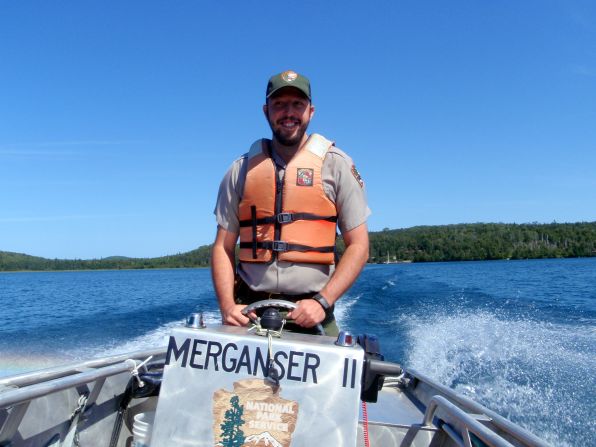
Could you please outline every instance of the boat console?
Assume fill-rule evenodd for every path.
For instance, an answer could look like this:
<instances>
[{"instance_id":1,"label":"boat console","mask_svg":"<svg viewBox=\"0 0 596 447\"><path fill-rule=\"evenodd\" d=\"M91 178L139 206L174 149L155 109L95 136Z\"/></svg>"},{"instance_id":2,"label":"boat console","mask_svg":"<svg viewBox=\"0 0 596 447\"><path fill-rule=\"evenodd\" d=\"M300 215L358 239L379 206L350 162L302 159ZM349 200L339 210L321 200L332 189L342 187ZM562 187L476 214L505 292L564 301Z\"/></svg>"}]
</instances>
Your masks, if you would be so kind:
<instances>
[{"instance_id":1,"label":"boat console","mask_svg":"<svg viewBox=\"0 0 596 447\"><path fill-rule=\"evenodd\" d=\"M248 332L246 328L227 326L210 329L199 325L175 329L169 339L152 437L153 445L202 446L265 445L278 446L303 445L356 446L360 404L361 400L375 401L383 380L377 372L382 363L375 337L354 337L348 333L342 333L339 338L307 335L276 331L282 324L274 311L266 309L260 319L270 330L259 325Z\"/></svg>"}]
</instances>

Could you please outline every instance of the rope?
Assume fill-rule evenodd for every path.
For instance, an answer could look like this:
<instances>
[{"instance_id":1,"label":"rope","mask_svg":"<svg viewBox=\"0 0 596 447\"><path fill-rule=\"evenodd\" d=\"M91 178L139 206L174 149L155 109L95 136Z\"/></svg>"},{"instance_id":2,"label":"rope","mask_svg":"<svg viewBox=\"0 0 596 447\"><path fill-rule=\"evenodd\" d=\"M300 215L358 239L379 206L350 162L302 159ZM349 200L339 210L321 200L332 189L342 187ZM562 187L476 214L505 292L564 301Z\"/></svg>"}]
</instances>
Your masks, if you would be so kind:
<instances>
[{"instance_id":1,"label":"rope","mask_svg":"<svg viewBox=\"0 0 596 447\"><path fill-rule=\"evenodd\" d=\"M260 324L253 322L247 331L248 332L255 331L256 334L260 336L268 336L266 337L272 336L280 339L283 333L283 329L286 323L285 318L282 322L282 326L279 331L276 331L262 328Z\"/></svg>"},{"instance_id":2,"label":"rope","mask_svg":"<svg viewBox=\"0 0 596 447\"><path fill-rule=\"evenodd\" d=\"M280 376L279 372L275 367L273 357L273 337L280 338L282 335L286 320L282 320L282 325L279 331L276 331L262 328L259 322L254 322L248 330L248 332L253 331L258 335L262 336L266 336L268 340L268 357L269 361L267 367L267 372L266 379L272 382L277 386L279 386L279 380Z\"/></svg>"},{"instance_id":3,"label":"rope","mask_svg":"<svg viewBox=\"0 0 596 447\"><path fill-rule=\"evenodd\" d=\"M269 361L267 373L267 377L266 378L272 382L277 386L279 386L279 373L274 365L273 358L273 351L272 342L273 336L272 332L276 332L274 331L267 330L268 346L268 355ZM280 333L281 336L281 330Z\"/></svg>"},{"instance_id":4,"label":"rope","mask_svg":"<svg viewBox=\"0 0 596 447\"><path fill-rule=\"evenodd\" d=\"M70 423L68 431L64 438L64 440L60 443L58 438L54 443L50 444L50 446L69 447L79 446L78 431L78 424L82 413L85 408L87 401L87 395L83 394L79 396L77 406L71 415L70 419Z\"/></svg>"},{"instance_id":5,"label":"rope","mask_svg":"<svg viewBox=\"0 0 596 447\"><path fill-rule=\"evenodd\" d=\"M132 370L131 373L132 375L137 381L139 388L141 388L145 386L145 384L141 379L139 375L139 369L143 367L151 360L153 356L150 356L138 365L135 361L135 366Z\"/></svg>"},{"instance_id":6,"label":"rope","mask_svg":"<svg viewBox=\"0 0 596 447\"><path fill-rule=\"evenodd\" d=\"M364 446L366 447L370 447L369 437L368 424L367 406L366 402L362 401L363 426Z\"/></svg>"}]
</instances>

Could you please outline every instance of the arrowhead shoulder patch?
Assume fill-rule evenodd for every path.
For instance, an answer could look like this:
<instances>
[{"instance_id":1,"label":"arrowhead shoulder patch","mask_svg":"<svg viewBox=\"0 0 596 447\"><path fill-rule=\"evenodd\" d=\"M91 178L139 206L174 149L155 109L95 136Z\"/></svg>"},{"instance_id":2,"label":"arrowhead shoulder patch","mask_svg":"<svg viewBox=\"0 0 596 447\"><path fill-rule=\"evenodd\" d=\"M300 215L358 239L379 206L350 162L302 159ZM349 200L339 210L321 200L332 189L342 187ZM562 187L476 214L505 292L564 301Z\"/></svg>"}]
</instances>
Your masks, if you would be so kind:
<instances>
[{"instance_id":1,"label":"arrowhead shoulder patch","mask_svg":"<svg viewBox=\"0 0 596 447\"><path fill-rule=\"evenodd\" d=\"M364 186L364 182L360 174L356 168L354 164L353 166L352 164L351 171L354 177L359 184L362 189Z\"/></svg>"}]
</instances>

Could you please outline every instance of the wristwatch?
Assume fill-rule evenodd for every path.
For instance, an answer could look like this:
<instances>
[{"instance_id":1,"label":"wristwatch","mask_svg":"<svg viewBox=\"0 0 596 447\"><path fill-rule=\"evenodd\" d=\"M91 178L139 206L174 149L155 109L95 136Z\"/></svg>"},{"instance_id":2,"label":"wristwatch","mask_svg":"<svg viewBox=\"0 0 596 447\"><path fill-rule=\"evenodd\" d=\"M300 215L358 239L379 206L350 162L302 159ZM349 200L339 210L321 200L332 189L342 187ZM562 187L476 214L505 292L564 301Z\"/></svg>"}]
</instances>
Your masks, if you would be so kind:
<instances>
[{"instance_id":1,"label":"wristwatch","mask_svg":"<svg viewBox=\"0 0 596 447\"><path fill-rule=\"evenodd\" d=\"M331 306L325 298L324 296L323 296L319 293L318 293L311 298L316 301L322 306L325 311L329 310Z\"/></svg>"}]
</instances>

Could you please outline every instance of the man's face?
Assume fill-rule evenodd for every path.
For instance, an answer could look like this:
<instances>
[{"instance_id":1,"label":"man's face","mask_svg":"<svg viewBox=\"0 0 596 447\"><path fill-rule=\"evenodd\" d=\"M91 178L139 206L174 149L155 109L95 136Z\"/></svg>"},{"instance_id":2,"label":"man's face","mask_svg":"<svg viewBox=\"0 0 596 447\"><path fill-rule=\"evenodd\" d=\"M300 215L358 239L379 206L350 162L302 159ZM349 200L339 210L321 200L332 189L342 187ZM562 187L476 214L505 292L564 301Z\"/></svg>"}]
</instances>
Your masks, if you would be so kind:
<instances>
[{"instance_id":1,"label":"man's face","mask_svg":"<svg viewBox=\"0 0 596 447\"><path fill-rule=\"evenodd\" d=\"M285 146L294 146L299 144L305 134L310 121L314 113L314 109L309 100L294 88L284 88L268 99L263 109L272 131L274 138L281 144Z\"/></svg>"}]
</instances>

